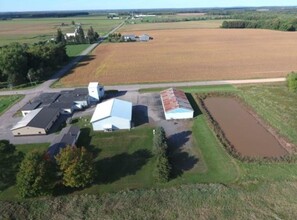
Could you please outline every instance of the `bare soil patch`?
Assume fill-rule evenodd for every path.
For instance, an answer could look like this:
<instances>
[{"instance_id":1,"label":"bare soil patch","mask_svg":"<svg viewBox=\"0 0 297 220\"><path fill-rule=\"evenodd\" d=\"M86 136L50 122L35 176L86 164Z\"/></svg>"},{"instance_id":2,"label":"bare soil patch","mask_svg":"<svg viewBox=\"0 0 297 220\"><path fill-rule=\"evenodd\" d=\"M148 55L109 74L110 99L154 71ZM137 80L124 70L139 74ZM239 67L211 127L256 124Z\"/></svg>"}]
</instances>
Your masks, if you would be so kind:
<instances>
[{"instance_id":1,"label":"bare soil patch","mask_svg":"<svg viewBox=\"0 0 297 220\"><path fill-rule=\"evenodd\" d=\"M252 115L249 112L243 105L234 98L230 97L209 97L204 100L205 105L210 113L212 115L223 131L226 137L232 144L240 154L244 156L253 157L279 157L289 154L276 138Z\"/></svg>"},{"instance_id":2,"label":"bare soil patch","mask_svg":"<svg viewBox=\"0 0 297 220\"><path fill-rule=\"evenodd\" d=\"M154 38L152 41L143 43L111 43L103 44L96 48L92 55L94 59L83 62L60 81L65 86L86 85L91 81L98 81L104 84L118 84L141 83L193 81L206 80L216 80L281 77L293 70L297 70L297 33L293 33L267 30L236 30L214 29L189 29L185 30L166 30L139 32L132 32L136 34L147 33Z\"/></svg>"}]
</instances>

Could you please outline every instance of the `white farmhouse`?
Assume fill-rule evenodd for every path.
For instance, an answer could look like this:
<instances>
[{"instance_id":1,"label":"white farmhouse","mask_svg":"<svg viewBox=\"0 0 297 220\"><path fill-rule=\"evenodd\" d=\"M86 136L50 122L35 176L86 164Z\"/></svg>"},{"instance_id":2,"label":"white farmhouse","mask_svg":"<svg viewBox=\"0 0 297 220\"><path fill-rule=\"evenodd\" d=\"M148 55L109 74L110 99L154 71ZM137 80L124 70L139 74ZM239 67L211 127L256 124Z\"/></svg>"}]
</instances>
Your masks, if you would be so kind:
<instances>
[{"instance_id":1,"label":"white farmhouse","mask_svg":"<svg viewBox=\"0 0 297 220\"><path fill-rule=\"evenodd\" d=\"M169 89L162 91L160 94L163 107L166 120L177 119L188 119L193 118L194 114L194 111L185 94L183 91L172 88L169 88Z\"/></svg>"},{"instance_id":2,"label":"white farmhouse","mask_svg":"<svg viewBox=\"0 0 297 220\"><path fill-rule=\"evenodd\" d=\"M130 102L125 101L117 99L111 99L109 100L98 104L91 119L92 126L94 131L109 131L123 129L131 129L132 111L132 103Z\"/></svg>"}]
</instances>

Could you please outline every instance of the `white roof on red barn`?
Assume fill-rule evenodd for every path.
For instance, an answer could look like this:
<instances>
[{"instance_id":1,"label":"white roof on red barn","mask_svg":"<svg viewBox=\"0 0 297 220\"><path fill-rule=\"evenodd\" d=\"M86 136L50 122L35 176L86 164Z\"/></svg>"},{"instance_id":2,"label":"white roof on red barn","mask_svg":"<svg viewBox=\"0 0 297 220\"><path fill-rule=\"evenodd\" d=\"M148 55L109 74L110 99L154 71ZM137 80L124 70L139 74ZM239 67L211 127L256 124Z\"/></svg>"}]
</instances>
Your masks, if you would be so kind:
<instances>
[{"instance_id":1,"label":"white roof on red barn","mask_svg":"<svg viewBox=\"0 0 297 220\"><path fill-rule=\"evenodd\" d=\"M170 88L160 92L161 98L163 105L164 110L165 112L169 112L173 110L181 108L193 111L192 107L187 98L185 93L183 91L175 89L176 88Z\"/></svg>"}]
</instances>

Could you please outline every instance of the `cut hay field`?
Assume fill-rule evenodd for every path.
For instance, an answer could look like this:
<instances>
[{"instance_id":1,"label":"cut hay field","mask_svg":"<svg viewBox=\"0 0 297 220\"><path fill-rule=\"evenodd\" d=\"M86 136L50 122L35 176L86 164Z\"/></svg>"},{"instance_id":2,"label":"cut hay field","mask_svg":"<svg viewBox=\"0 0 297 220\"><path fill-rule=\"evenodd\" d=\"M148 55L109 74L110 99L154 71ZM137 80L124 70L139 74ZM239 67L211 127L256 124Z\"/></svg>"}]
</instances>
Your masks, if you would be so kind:
<instances>
[{"instance_id":1,"label":"cut hay field","mask_svg":"<svg viewBox=\"0 0 297 220\"><path fill-rule=\"evenodd\" d=\"M74 69L67 75L60 80L59 84L63 86L71 86L86 85L91 81L98 81L106 85L117 84L172 82L210 80L242 79L257 78L268 78L285 76L289 72L297 69L297 33L293 33L267 30L247 30L203 29L188 29L184 30L169 30L145 31L155 39L146 43L116 43L100 45L85 62L80 63L78 67ZM145 32L133 32L137 35Z\"/></svg>"},{"instance_id":2,"label":"cut hay field","mask_svg":"<svg viewBox=\"0 0 297 220\"><path fill-rule=\"evenodd\" d=\"M56 18L47 18L25 19L20 19L4 20L0 21L0 46L13 42L28 43L32 43L45 40L49 40L51 38L55 35L58 28L62 28L61 29L63 33L70 32L74 32L75 27L70 22L74 21L81 24L85 32L87 32L87 29L91 26L101 35L107 33L119 24L123 20L115 20L107 19L106 16L86 16L82 17L78 17ZM63 22L65 26L61 26Z\"/></svg>"}]
</instances>

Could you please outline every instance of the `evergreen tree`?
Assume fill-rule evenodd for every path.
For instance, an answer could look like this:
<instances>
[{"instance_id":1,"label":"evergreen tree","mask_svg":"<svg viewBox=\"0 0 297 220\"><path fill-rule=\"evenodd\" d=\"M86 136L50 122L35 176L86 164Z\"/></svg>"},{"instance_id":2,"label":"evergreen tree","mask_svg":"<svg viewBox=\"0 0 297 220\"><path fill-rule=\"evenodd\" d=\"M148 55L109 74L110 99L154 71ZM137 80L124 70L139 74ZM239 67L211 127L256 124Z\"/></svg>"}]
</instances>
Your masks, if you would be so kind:
<instances>
[{"instance_id":1,"label":"evergreen tree","mask_svg":"<svg viewBox=\"0 0 297 220\"><path fill-rule=\"evenodd\" d=\"M79 26L76 30L77 33L76 38L76 42L80 44L86 43L85 42L85 35L83 30L81 26Z\"/></svg>"},{"instance_id":2,"label":"evergreen tree","mask_svg":"<svg viewBox=\"0 0 297 220\"><path fill-rule=\"evenodd\" d=\"M65 44L66 42L65 38L60 28L57 30L56 42L58 43L62 43Z\"/></svg>"}]
</instances>

